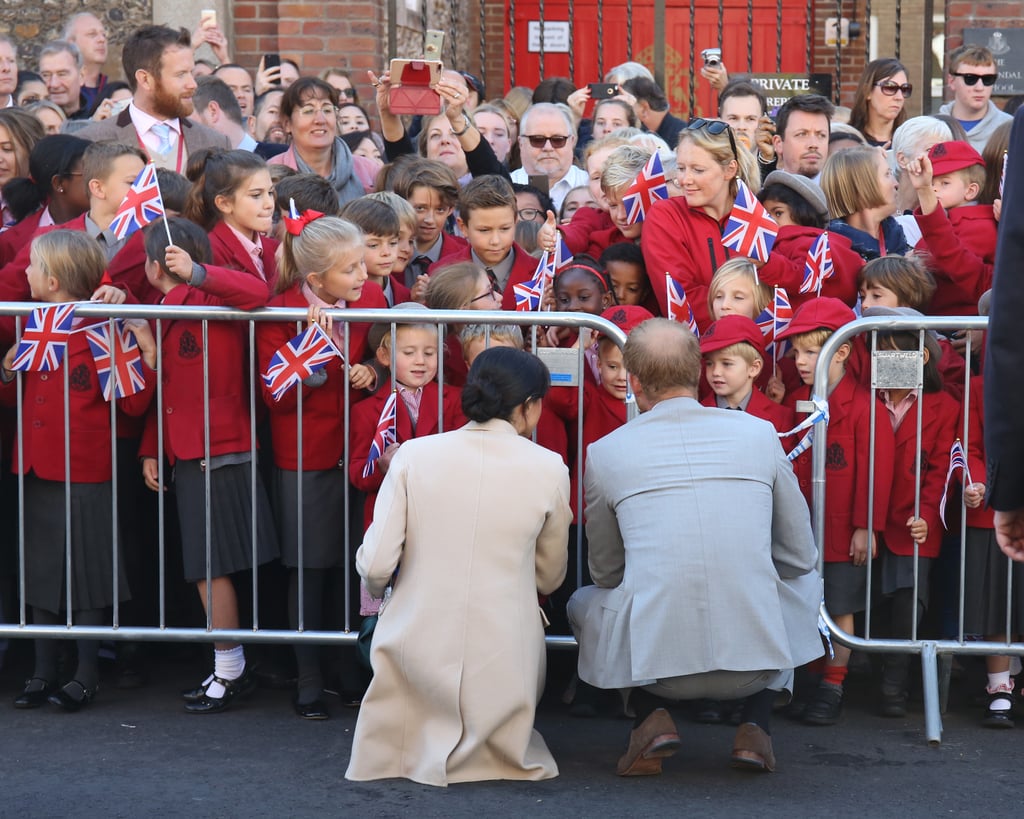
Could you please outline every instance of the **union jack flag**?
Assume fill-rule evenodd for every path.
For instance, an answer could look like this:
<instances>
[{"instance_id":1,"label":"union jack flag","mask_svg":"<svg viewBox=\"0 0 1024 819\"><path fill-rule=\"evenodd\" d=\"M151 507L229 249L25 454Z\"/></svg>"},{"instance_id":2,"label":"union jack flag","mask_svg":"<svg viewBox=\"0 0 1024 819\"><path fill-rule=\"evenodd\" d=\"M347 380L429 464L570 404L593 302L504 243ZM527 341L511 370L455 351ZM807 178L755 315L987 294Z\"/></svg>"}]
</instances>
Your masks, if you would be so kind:
<instances>
[{"instance_id":1,"label":"union jack flag","mask_svg":"<svg viewBox=\"0 0 1024 819\"><path fill-rule=\"evenodd\" d=\"M364 479L369 477L374 473L378 459L390 445L397 442L397 423L396 419L397 401L397 391L393 391L385 403L378 421L377 427L367 456L367 460L362 473Z\"/></svg>"},{"instance_id":2,"label":"union jack flag","mask_svg":"<svg viewBox=\"0 0 1024 819\"><path fill-rule=\"evenodd\" d=\"M666 279L668 314L670 320L688 324L692 332L699 338L699 330L691 307L682 284L674 280L668 272L666 272Z\"/></svg>"},{"instance_id":3,"label":"union jack flag","mask_svg":"<svg viewBox=\"0 0 1024 819\"><path fill-rule=\"evenodd\" d=\"M560 275L572 266L574 258L566 244L563 237L559 234L554 253L553 258L549 263L549 268L545 268L545 273L550 273L549 284L551 279Z\"/></svg>"},{"instance_id":4,"label":"union jack flag","mask_svg":"<svg viewBox=\"0 0 1024 819\"><path fill-rule=\"evenodd\" d=\"M627 220L629 224L635 224L643 222L649 210L655 201L668 198L668 190L662 163L659 154L655 151L646 164L622 196L622 204L627 213Z\"/></svg>"},{"instance_id":5,"label":"union jack flag","mask_svg":"<svg viewBox=\"0 0 1024 819\"><path fill-rule=\"evenodd\" d=\"M781 353L781 344L776 343L777 336L788 327L793 317L794 312L785 289L780 287L775 287L774 297L768 305L758 316L755 320L765 337L765 351L775 357L777 352Z\"/></svg>"},{"instance_id":6,"label":"union jack flag","mask_svg":"<svg viewBox=\"0 0 1024 819\"><path fill-rule=\"evenodd\" d=\"M156 166L150 162L139 173L118 209L110 228L118 239L124 239L155 220L165 216L165 211L157 179Z\"/></svg>"},{"instance_id":7,"label":"union jack flag","mask_svg":"<svg viewBox=\"0 0 1024 819\"><path fill-rule=\"evenodd\" d=\"M734 250L739 254L763 262L767 260L778 232L778 225L742 180L737 180L738 189L735 201L722 235L722 243L724 247Z\"/></svg>"},{"instance_id":8,"label":"union jack flag","mask_svg":"<svg viewBox=\"0 0 1024 819\"><path fill-rule=\"evenodd\" d=\"M35 308L29 316L17 347L11 369L29 372L43 372L54 371L59 368L65 354L74 316L75 303L68 303Z\"/></svg>"},{"instance_id":9,"label":"union jack flag","mask_svg":"<svg viewBox=\"0 0 1024 819\"><path fill-rule=\"evenodd\" d=\"M145 388L142 357L135 337L124 325L122 321L117 321L114 336L116 346L111 356L110 328L106 323L87 328L85 332L95 363L104 400L111 401L113 397L122 398L136 394Z\"/></svg>"},{"instance_id":10,"label":"union jack flag","mask_svg":"<svg viewBox=\"0 0 1024 819\"><path fill-rule=\"evenodd\" d=\"M963 471L962 483L965 488L969 487L973 482L961 441L958 437L950 449L950 460L945 481L944 490L940 502L940 517L945 527L945 511L950 481L957 468Z\"/></svg>"},{"instance_id":11,"label":"union jack flag","mask_svg":"<svg viewBox=\"0 0 1024 819\"><path fill-rule=\"evenodd\" d=\"M266 388L270 390L275 401L280 401L285 392L316 371L324 367L335 355L339 355L337 349L321 326L313 323L303 332L289 341L274 354L263 377Z\"/></svg>"},{"instance_id":12,"label":"union jack flag","mask_svg":"<svg viewBox=\"0 0 1024 819\"><path fill-rule=\"evenodd\" d=\"M834 268L828 236L828 231L823 231L811 246L806 256L803 281L799 290L801 294L815 292L820 296L821 287L824 281L834 275Z\"/></svg>"},{"instance_id":13,"label":"union jack flag","mask_svg":"<svg viewBox=\"0 0 1024 819\"><path fill-rule=\"evenodd\" d=\"M545 290L552 284L556 271L556 265L563 249L567 255L568 251L564 244L564 240L559 239L560 246L554 254L545 251L540 258L533 278L521 284L513 285L513 289L517 311L540 311ZM568 256L570 263L573 257Z\"/></svg>"}]
</instances>

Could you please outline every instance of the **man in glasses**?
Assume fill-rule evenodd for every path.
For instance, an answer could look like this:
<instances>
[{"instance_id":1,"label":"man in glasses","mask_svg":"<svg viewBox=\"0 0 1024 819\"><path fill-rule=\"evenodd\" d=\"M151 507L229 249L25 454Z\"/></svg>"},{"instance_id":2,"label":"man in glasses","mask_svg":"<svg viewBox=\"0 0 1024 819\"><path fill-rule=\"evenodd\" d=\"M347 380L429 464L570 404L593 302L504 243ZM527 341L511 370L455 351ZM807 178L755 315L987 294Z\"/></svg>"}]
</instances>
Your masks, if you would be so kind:
<instances>
[{"instance_id":1,"label":"man in glasses","mask_svg":"<svg viewBox=\"0 0 1024 819\"><path fill-rule=\"evenodd\" d=\"M987 48L969 44L957 49L949 55L949 87L953 94L953 100L940 107L940 113L950 115L959 121L967 133L967 140L981 154L993 132L1001 124L1011 120L1011 116L997 108L991 100L998 72L993 55Z\"/></svg>"},{"instance_id":2,"label":"man in glasses","mask_svg":"<svg viewBox=\"0 0 1024 819\"><path fill-rule=\"evenodd\" d=\"M576 130L569 108L564 105L549 103L537 103L528 108L521 119L519 142L522 167L512 172L511 178L514 183L531 184L530 176L546 176L548 181L548 192L556 212L560 209L563 199L572 188L589 184L589 178L586 172L574 164L574 149L576 141Z\"/></svg>"}]
</instances>

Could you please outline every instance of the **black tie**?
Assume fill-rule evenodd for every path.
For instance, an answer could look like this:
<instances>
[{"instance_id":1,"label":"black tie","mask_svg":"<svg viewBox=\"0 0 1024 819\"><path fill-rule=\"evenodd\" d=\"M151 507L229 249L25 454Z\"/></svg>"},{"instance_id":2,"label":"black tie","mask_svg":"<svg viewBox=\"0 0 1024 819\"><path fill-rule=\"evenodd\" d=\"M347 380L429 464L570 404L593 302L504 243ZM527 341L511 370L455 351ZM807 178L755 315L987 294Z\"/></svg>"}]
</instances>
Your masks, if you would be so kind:
<instances>
[{"instance_id":1,"label":"black tie","mask_svg":"<svg viewBox=\"0 0 1024 819\"><path fill-rule=\"evenodd\" d=\"M485 271L489 279L492 287L498 288L498 283L497 278L492 268L486 267Z\"/></svg>"},{"instance_id":2,"label":"black tie","mask_svg":"<svg viewBox=\"0 0 1024 819\"><path fill-rule=\"evenodd\" d=\"M429 257L424 255L420 255L415 257L405 270L405 283L407 287L413 287L419 275L425 275L429 267L434 261Z\"/></svg>"}]
</instances>

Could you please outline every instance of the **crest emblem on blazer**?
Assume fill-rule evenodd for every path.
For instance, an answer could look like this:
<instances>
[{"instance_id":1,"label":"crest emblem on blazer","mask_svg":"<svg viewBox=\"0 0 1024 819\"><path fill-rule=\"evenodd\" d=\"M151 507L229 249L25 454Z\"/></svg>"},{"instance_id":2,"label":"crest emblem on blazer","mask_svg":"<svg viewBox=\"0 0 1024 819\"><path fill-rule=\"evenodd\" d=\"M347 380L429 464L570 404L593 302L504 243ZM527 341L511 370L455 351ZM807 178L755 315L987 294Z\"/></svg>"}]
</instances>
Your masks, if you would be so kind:
<instances>
[{"instance_id":1,"label":"crest emblem on blazer","mask_svg":"<svg viewBox=\"0 0 1024 819\"><path fill-rule=\"evenodd\" d=\"M848 465L845 456L845 452L841 444L837 442L833 442L827 447L826 458L826 469L837 470L845 469Z\"/></svg>"},{"instance_id":2,"label":"crest emblem on blazer","mask_svg":"<svg viewBox=\"0 0 1024 819\"><path fill-rule=\"evenodd\" d=\"M187 359L192 359L201 355L201 350L194 334L190 330L185 330L180 337L178 354L180 358Z\"/></svg>"},{"instance_id":3,"label":"crest emblem on blazer","mask_svg":"<svg viewBox=\"0 0 1024 819\"><path fill-rule=\"evenodd\" d=\"M69 375L69 383L70 389L79 392L85 392L90 390L92 386L92 380L89 368L84 362L73 369Z\"/></svg>"}]
</instances>

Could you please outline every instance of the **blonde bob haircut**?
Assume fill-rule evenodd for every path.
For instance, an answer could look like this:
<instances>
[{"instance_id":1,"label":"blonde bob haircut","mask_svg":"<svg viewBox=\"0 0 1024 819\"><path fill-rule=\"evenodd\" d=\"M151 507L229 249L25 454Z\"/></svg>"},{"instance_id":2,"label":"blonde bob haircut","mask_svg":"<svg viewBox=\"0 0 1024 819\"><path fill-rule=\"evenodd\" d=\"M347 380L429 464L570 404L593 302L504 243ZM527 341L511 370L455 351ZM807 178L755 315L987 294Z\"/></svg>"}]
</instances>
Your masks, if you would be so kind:
<instances>
[{"instance_id":1,"label":"blonde bob haircut","mask_svg":"<svg viewBox=\"0 0 1024 819\"><path fill-rule=\"evenodd\" d=\"M631 184L650 159L653 152L645 148L630 144L626 144L615 149L608 157L601 175L601 188L606 194L617 192Z\"/></svg>"},{"instance_id":2,"label":"blonde bob haircut","mask_svg":"<svg viewBox=\"0 0 1024 819\"><path fill-rule=\"evenodd\" d=\"M471 301L475 296L480 278L486 276L485 271L473 262L458 262L444 267L431 276L427 287L426 304L429 309L452 310L460 310L469 309Z\"/></svg>"},{"instance_id":3,"label":"blonde bob haircut","mask_svg":"<svg viewBox=\"0 0 1024 819\"><path fill-rule=\"evenodd\" d=\"M98 242L83 231L61 229L45 233L32 240L30 252L31 262L39 267L46 276L54 278L62 290L77 299L87 300L100 285L107 263L107 259Z\"/></svg>"},{"instance_id":4,"label":"blonde bob haircut","mask_svg":"<svg viewBox=\"0 0 1024 819\"><path fill-rule=\"evenodd\" d=\"M599 139L590 141L585 148L583 156L583 164L585 168L587 162L593 154L599 151L607 149L614 149L629 144L628 140L619 136L608 135Z\"/></svg>"},{"instance_id":5,"label":"blonde bob haircut","mask_svg":"<svg viewBox=\"0 0 1024 819\"><path fill-rule=\"evenodd\" d=\"M681 132L677 147L685 142L691 143L709 153L716 162L725 168L734 160L737 164L737 178L742 179L754 195L760 190L761 184L760 172L755 156L734 135L731 143L729 133L725 131L716 135L711 135L705 127L698 129L687 129ZM738 187L734 177L730 182L730 195L735 197ZM733 150L733 141L736 148L735 155Z\"/></svg>"},{"instance_id":6,"label":"blonde bob haircut","mask_svg":"<svg viewBox=\"0 0 1024 819\"><path fill-rule=\"evenodd\" d=\"M299 283L312 273L323 273L339 262L345 255L363 244L363 233L357 226L339 217L325 215L306 224L298 236L287 232L276 254L278 273L276 291L280 293Z\"/></svg>"},{"instance_id":7,"label":"blonde bob haircut","mask_svg":"<svg viewBox=\"0 0 1024 819\"><path fill-rule=\"evenodd\" d=\"M757 273L757 269L752 261L744 257L737 257L727 261L718 268L713 276L708 289L708 302L709 312L714 316L714 297L722 289L737 280L745 280L750 284L753 296L754 312L752 318L756 318L768 305L774 295L773 288L760 282Z\"/></svg>"},{"instance_id":8,"label":"blonde bob haircut","mask_svg":"<svg viewBox=\"0 0 1024 819\"><path fill-rule=\"evenodd\" d=\"M830 216L834 219L844 219L853 214L887 204L878 183L878 166L879 148L865 146L853 148L828 155L821 173L821 186L825 195Z\"/></svg>"}]
</instances>

